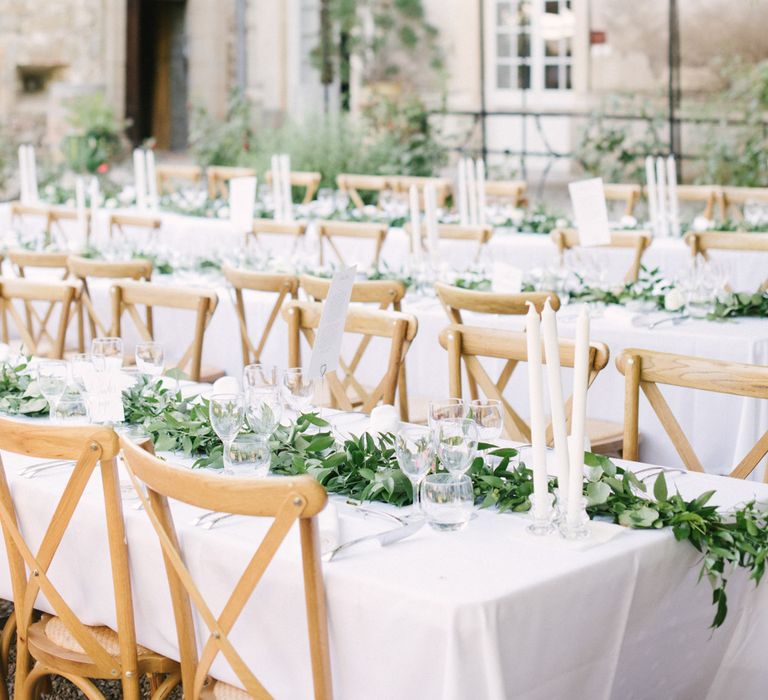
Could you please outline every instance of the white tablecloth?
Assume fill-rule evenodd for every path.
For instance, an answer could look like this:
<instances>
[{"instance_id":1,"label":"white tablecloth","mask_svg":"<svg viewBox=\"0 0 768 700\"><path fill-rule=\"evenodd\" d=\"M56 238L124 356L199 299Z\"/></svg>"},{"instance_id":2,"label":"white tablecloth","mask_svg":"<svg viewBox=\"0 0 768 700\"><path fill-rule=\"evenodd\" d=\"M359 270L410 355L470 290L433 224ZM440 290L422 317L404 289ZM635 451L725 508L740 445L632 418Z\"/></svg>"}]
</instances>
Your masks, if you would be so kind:
<instances>
[{"instance_id":1,"label":"white tablecloth","mask_svg":"<svg viewBox=\"0 0 768 700\"><path fill-rule=\"evenodd\" d=\"M688 544L676 542L670 531L621 531L614 539L586 550L574 550L557 539L543 541L526 534L527 517L482 510L463 533L437 533L425 527L411 538L383 549L354 550L323 566L327 594L334 690L337 698L445 700L518 699L712 700L764 698L767 680L763 653L768 639L768 585L754 589L741 572L728 577L729 614L724 627L714 633L708 628L714 611L708 582L697 582L700 555ZM277 698L306 698L312 696L297 533L294 528L230 637L261 681ZM52 567L52 579L83 622L115 625L98 474L89 485ZM219 611L269 523L237 516L208 531L191 526L198 510L177 503L172 506L185 560L215 612ZM146 515L127 504L125 512L139 643L172 657L177 656L174 626L160 550ZM22 531L31 542L38 543L68 474L64 468L30 480L17 476L23 457L3 455ZM714 487L723 506L758 495L768 498L768 486L692 474L669 478L687 498ZM390 526L376 518L363 519L340 499L334 499L340 513L342 541ZM6 568L0 564L0 597L12 595ZM234 683L233 673L219 659L213 675Z\"/></svg>"}]
</instances>

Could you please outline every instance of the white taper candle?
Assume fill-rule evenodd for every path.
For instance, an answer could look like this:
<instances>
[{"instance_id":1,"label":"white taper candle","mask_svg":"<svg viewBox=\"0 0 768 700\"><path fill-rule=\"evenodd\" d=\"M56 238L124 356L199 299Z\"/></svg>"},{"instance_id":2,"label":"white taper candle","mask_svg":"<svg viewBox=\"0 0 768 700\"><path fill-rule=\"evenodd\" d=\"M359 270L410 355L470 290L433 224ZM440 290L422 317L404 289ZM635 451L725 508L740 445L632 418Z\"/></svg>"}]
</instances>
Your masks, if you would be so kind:
<instances>
[{"instance_id":1,"label":"white taper candle","mask_svg":"<svg viewBox=\"0 0 768 700\"><path fill-rule=\"evenodd\" d=\"M654 158L651 156L647 156L645 161L646 181L646 196L650 220L651 229L654 235L659 236L657 197Z\"/></svg>"},{"instance_id":2,"label":"white taper candle","mask_svg":"<svg viewBox=\"0 0 768 700\"><path fill-rule=\"evenodd\" d=\"M586 410L589 369L589 352L590 320L587 307L583 305L577 320L574 354L574 377L570 443L569 444L569 489L567 507L567 518L569 523L577 526L581 511L581 501L583 490L584 442L586 426Z\"/></svg>"},{"instance_id":3,"label":"white taper candle","mask_svg":"<svg viewBox=\"0 0 768 700\"><path fill-rule=\"evenodd\" d=\"M486 221L486 170L484 160L481 158L476 160L476 176L478 224L485 225Z\"/></svg>"},{"instance_id":4,"label":"white taper candle","mask_svg":"<svg viewBox=\"0 0 768 700\"><path fill-rule=\"evenodd\" d=\"M474 160L468 159L466 168L467 180L467 188L469 209L468 214L468 223L475 226L478 222L478 212L477 191L475 165Z\"/></svg>"},{"instance_id":5,"label":"white taper candle","mask_svg":"<svg viewBox=\"0 0 768 700\"><path fill-rule=\"evenodd\" d=\"M416 260L422 260L422 255L421 224L420 219L419 194L416 185L411 185L409 189L410 222L411 246L412 252Z\"/></svg>"},{"instance_id":6,"label":"white taper candle","mask_svg":"<svg viewBox=\"0 0 768 700\"><path fill-rule=\"evenodd\" d=\"M528 367L530 417L534 498L534 507L539 517L544 517L546 505L546 496L548 492L548 485L546 459L546 421L544 411L541 332L539 316L533 303L528 302L529 309L526 319L526 332Z\"/></svg>"},{"instance_id":7,"label":"white taper candle","mask_svg":"<svg viewBox=\"0 0 768 700\"><path fill-rule=\"evenodd\" d=\"M146 197L146 163L143 149L138 148L133 151L134 179L136 194L136 205L141 209L145 209L147 204Z\"/></svg>"},{"instance_id":8,"label":"white taper candle","mask_svg":"<svg viewBox=\"0 0 768 700\"><path fill-rule=\"evenodd\" d=\"M675 156L670 154L666 160L669 207L670 235L678 238L681 234L679 216L679 207L677 189L677 176Z\"/></svg>"},{"instance_id":9,"label":"white taper candle","mask_svg":"<svg viewBox=\"0 0 768 700\"><path fill-rule=\"evenodd\" d=\"M468 208L467 179L466 167L467 163L466 158L461 157L458 162L458 208L460 225L469 225Z\"/></svg>"},{"instance_id":10,"label":"white taper candle","mask_svg":"<svg viewBox=\"0 0 768 700\"><path fill-rule=\"evenodd\" d=\"M282 182L283 192L282 197L284 209L284 218L288 221L293 221L292 189L290 179L291 168L290 157L288 154L283 154L279 157L282 173Z\"/></svg>"},{"instance_id":11,"label":"white taper candle","mask_svg":"<svg viewBox=\"0 0 768 700\"><path fill-rule=\"evenodd\" d=\"M273 155L271 158L272 194L275 220L280 220L284 219L284 214L282 201L283 195L283 188L281 178L281 167L278 155Z\"/></svg>"},{"instance_id":12,"label":"white taper candle","mask_svg":"<svg viewBox=\"0 0 768 700\"><path fill-rule=\"evenodd\" d=\"M666 168L665 167L665 159L659 156L656 160L656 177L658 208L659 235L665 237L669 237L669 222L667 208Z\"/></svg>"}]
</instances>

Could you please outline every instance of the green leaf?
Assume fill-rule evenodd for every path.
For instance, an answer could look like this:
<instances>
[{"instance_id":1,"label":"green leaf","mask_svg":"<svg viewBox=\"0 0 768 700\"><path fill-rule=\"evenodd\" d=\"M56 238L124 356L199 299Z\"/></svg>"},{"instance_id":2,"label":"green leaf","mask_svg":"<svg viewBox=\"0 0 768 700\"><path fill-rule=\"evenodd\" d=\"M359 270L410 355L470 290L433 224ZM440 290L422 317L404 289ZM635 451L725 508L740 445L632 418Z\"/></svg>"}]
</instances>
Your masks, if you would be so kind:
<instances>
[{"instance_id":1,"label":"green leaf","mask_svg":"<svg viewBox=\"0 0 768 700\"><path fill-rule=\"evenodd\" d=\"M666 501L668 494L668 489L664 473L662 470L658 475L655 481L654 486L653 492L655 497L657 501Z\"/></svg>"},{"instance_id":2,"label":"green leaf","mask_svg":"<svg viewBox=\"0 0 768 700\"><path fill-rule=\"evenodd\" d=\"M606 503L611 493L611 488L608 484L601 482L589 482L586 487L586 492L587 506L589 507Z\"/></svg>"}]
</instances>

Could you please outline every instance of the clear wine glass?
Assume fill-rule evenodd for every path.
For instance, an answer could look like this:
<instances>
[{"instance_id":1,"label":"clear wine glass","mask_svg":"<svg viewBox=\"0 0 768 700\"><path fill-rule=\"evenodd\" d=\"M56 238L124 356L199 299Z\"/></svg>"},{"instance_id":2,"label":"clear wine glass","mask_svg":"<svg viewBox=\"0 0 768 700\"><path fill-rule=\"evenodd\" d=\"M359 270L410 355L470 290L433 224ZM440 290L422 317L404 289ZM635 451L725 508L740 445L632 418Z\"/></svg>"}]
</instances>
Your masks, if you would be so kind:
<instances>
[{"instance_id":1,"label":"clear wine glass","mask_svg":"<svg viewBox=\"0 0 768 700\"><path fill-rule=\"evenodd\" d=\"M282 413L282 399L279 388L275 386L267 386L256 388L245 388L245 406L247 421L253 433L263 438L270 437L279 424Z\"/></svg>"},{"instance_id":2,"label":"clear wine glass","mask_svg":"<svg viewBox=\"0 0 768 700\"><path fill-rule=\"evenodd\" d=\"M468 417L468 405L463 399L457 398L450 398L448 399L430 401L429 405L428 420L429 427L433 430L439 420L450 419L463 419Z\"/></svg>"},{"instance_id":3,"label":"clear wine glass","mask_svg":"<svg viewBox=\"0 0 768 700\"><path fill-rule=\"evenodd\" d=\"M443 468L456 478L464 474L470 467L477 452L478 434L477 424L472 419L446 419L438 421L434 429L434 438L437 455Z\"/></svg>"},{"instance_id":4,"label":"clear wine glass","mask_svg":"<svg viewBox=\"0 0 768 700\"><path fill-rule=\"evenodd\" d=\"M121 338L117 337L100 337L92 340L91 349L91 356L94 367L97 371L117 371L123 366L123 343Z\"/></svg>"},{"instance_id":5,"label":"clear wine glass","mask_svg":"<svg viewBox=\"0 0 768 700\"><path fill-rule=\"evenodd\" d=\"M255 435L240 435L231 442L227 455L229 463L228 473L239 477L265 477L269 470L271 455L268 441L262 437Z\"/></svg>"},{"instance_id":6,"label":"clear wine glass","mask_svg":"<svg viewBox=\"0 0 768 700\"><path fill-rule=\"evenodd\" d=\"M309 379L305 371L301 368L288 368L283 374L283 385L286 391L286 399L291 409L299 414L306 413L311 409L314 390L314 384L313 380Z\"/></svg>"},{"instance_id":7,"label":"clear wine glass","mask_svg":"<svg viewBox=\"0 0 768 700\"><path fill-rule=\"evenodd\" d=\"M55 421L56 409L56 405L63 395L66 389L68 376L68 369L66 361L56 360L41 360L37 365L37 377L38 387L41 393L47 401L49 405L49 412L51 419Z\"/></svg>"},{"instance_id":8,"label":"clear wine glass","mask_svg":"<svg viewBox=\"0 0 768 700\"><path fill-rule=\"evenodd\" d=\"M430 474L426 477L422 486L422 499L424 511L427 521L432 528L439 531L455 531L464 529L471 519L474 508L474 493L471 479L465 475L454 477L449 474Z\"/></svg>"},{"instance_id":9,"label":"clear wine glass","mask_svg":"<svg viewBox=\"0 0 768 700\"><path fill-rule=\"evenodd\" d=\"M270 366L260 363L246 365L243 370L243 389L273 387L277 386L277 368L274 366Z\"/></svg>"},{"instance_id":10,"label":"clear wine glass","mask_svg":"<svg viewBox=\"0 0 768 700\"><path fill-rule=\"evenodd\" d=\"M503 428L503 412L501 400L491 399L477 399L470 402L468 416L477 423L479 439L483 442L492 442L498 439L501 435Z\"/></svg>"},{"instance_id":11,"label":"clear wine glass","mask_svg":"<svg viewBox=\"0 0 768 700\"><path fill-rule=\"evenodd\" d=\"M135 355L136 365L139 372L152 378L156 378L163 374L164 366L164 350L162 344L152 341L138 343L135 348Z\"/></svg>"},{"instance_id":12,"label":"clear wine glass","mask_svg":"<svg viewBox=\"0 0 768 700\"><path fill-rule=\"evenodd\" d=\"M94 370L90 354L84 353L79 353L72 356L69 362L71 378L76 387L82 392L86 391L85 377Z\"/></svg>"},{"instance_id":13,"label":"clear wine glass","mask_svg":"<svg viewBox=\"0 0 768 700\"><path fill-rule=\"evenodd\" d=\"M244 400L242 394L213 394L209 400L209 415L212 428L223 443L223 460L225 469L231 472L232 468L230 453L232 443L239 433L242 427L244 419Z\"/></svg>"},{"instance_id":14,"label":"clear wine glass","mask_svg":"<svg viewBox=\"0 0 768 700\"><path fill-rule=\"evenodd\" d=\"M419 427L401 428L396 437L396 457L401 470L411 482L413 494L413 500L412 517L421 517L420 485L432 466L434 459L434 444L429 433L428 429Z\"/></svg>"}]
</instances>

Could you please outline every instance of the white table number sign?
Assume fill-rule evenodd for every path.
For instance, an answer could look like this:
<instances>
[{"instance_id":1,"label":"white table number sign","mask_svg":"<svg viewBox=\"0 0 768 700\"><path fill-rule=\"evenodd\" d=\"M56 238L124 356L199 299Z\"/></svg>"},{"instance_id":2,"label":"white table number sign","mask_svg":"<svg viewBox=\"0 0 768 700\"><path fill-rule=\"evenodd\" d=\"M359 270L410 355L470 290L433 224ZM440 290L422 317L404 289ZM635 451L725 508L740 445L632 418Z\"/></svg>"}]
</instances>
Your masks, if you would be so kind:
<instances>
[{"instance_id":1,"label":"white table number sign","mask_svg":"<svg viewBox=\"0 0 768 700\"><path fill-rule=\"evenodd\" d=\"M334 274L323 308L321 317L315 337L308 373L310 379L322 378L326 374L337 369L347 313L356 274L356 266L344 268Z\"/></svg>"},{"instance_id":2,"label":"white table number sign","mask_svg":"<svg viewBox=\"0 0 768 700\"><path fill-rule=\"evenodd\" d=\"M230 218L233 227L239 232L246 233L252 230L253 224L254 206L257 184L257 177L240 177L229 180L229 196Z\"/></svg>"},{"instance_id":3,"label":"white table number sign","mask_svg":"<svg viewBox=\"0 0 768 700\"><path fill-rule=\"evenodd\" d=\"M569 191L581 246L596 246L609 244L611 239L607 213L607 209L602 178L595 178L569 183Z\"/></svg>"}]
</instances>

